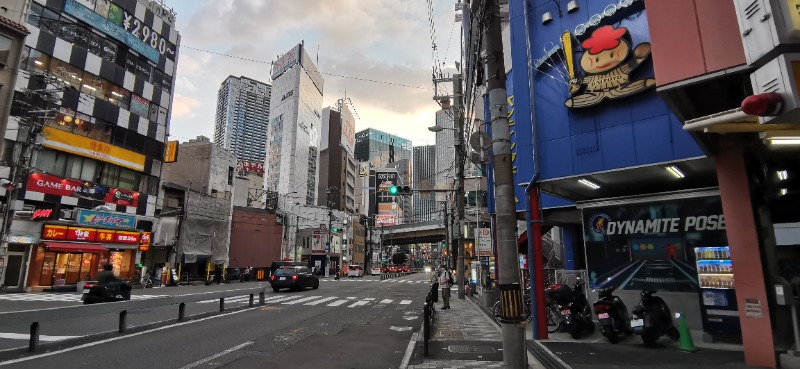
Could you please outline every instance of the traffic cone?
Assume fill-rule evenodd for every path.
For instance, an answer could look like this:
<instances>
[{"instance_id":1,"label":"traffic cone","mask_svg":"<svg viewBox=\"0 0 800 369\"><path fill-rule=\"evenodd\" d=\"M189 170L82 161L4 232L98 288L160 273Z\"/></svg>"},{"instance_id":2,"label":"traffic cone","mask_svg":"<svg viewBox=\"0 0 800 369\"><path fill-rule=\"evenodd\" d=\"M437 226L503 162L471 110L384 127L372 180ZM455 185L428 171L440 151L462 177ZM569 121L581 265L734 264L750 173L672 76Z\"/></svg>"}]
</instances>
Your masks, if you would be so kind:
<instances>
[{"instance_id":1,"label":"traffic cone","mask_svg":"<svg viewBox=\"0 0 800 369\"><path fill-rule=\"evenodd\" d=\"M680 313L675 313L676 317L678 320L679 344L678 348L682 351L687 352L695 352L696 350L690 331L686 323L684 315Z\"/></svg>"}]
</instances>

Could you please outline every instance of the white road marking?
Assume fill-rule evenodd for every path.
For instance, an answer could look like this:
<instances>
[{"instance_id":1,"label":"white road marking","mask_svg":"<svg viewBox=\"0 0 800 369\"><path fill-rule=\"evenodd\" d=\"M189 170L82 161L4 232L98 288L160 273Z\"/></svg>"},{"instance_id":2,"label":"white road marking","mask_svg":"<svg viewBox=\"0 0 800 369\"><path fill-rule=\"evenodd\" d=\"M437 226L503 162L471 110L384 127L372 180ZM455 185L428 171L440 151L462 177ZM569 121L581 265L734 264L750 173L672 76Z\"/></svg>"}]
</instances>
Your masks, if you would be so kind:
<instances>
[{"instance_id":1,"label":"white road marking","mask_svg":"<svg viewBox=\"0 0 800 369\"><path fill-rule=\"evenodd\" d=\"M408 331L412 329L412 327L402 326L404 327L391 326L389 329L396 331L402 332L403 331Z\"/></svg>"},{"instance_id":2,"label":"white road marking","mask_svg":"<svg viewBox=\"0 0 800 369\"><path fill-rule=\"evenodd\" d=\"M40 341L51 342L59 341L69 339L77 338L82 336L54 336L40 335L39 338ZM0 333L0 338L5 339L9 339L26 340L30 339L30 334L6 333Z\"/></svg>"},{"instance_id":3,"label":"white road marking","mask_svg":"<svg viewBox=\"0 0 800 369\"><path fill-rule=\"evenodd\" d=\"M361 300L363 301L358 301L347 307L351 308L359 306L362 306L367 304L371 301Z\"/></svg>"},{"instance_id":4,"label":"white road marking","mask_svg":"<svg viewBox=\"0 0 800 369\"><path fill-rule=\"evenodd\" d=\"M322 296L311 296L309 297L303 298L296 300L287 302L283 302L283 304L298 304L298 303L310 301L318 298Z\"/></svg>"},{"instance_id":5,"label":"white road marking","mask_svg":"<svg viewBox=\"0 0 800 369\"><path fill-rule=\"evenodd\" d=\"M346 303L352 300L339 300L327 305L328 306L338 306Z\"/></svg>"},{"instance_id":6,"label":"white road marking","mask_svg":"<svg viewBox=\"0 0 800 369\"><path fill-rule=\"evenodd\" d=\"M188 369L196 367L206 363L210 361L238 350L248 346L255 342L251 341L233 347L213 355L182 367L181 369Z\"/></svg>"},{"instance_id":7,"label":"white road marking","mask_svg":"<svg viewBox=\"0 0 800 369\"><path fill-rule=\"evenodd\" d=\"M403 300L398 304L403 305L407 305L411 303L413 301L411 300Z\"/></svg>"},{"instance_id":8,"label":"white road marking","mask_svg":"<svg viewBox=\"0 0 800 369\"><path fill-rule=\"evenodd\" d=\"M364 300L368 301L372 301L376 299L374 298L364 298Z\"/></svg>"},{"instance_id":9,"label":"white road marking","mask_svg":"<svg viewBox=\"0 0 800 369\"><path fill-rule=\"evenodd\" d=\"M350 300L357 299L357 297L346 297L346 299Z\"/></svg>"},{"instance_id":10,"label":"white road marking","mask_svg":"<svg viewBox=\"0 0 800 369\"><path fill-rule=\"evenodd\" d=\"M379 304L388 304L392 302L394 300L389 299L385 299L381 301L380 300Z\"/></svg>"},{"instance_id":11,"label":"white road marking","mask_svg":"<svg viewBox=\"0 0 800 369\"><path fill-rule=\"evenodd\" d=\"M266 302L267 303L272 303L283 302L295 299L302 297L303 296L286 296L288 297L283 297L279 298Z\"/></svg>"},{"instance_id":12,"label":"white road marking","mask_svg":"<svg viewBox=\"0 0 800 369\"><path fill-rule=\"evenodd\" d=\"M34 360L40 358L52 356L63 353L90 347L95 347L101 344L107 343L138 336L154 332L168 329L185 325L198 323L207 320L219 318L257 309L257 307L253 307L222 314L207 317L154 328L147 330L114 337L102 340L90 342L85 344L44 353L1 362L0 361L0 366L5 366L22 362Z\"/></svg>"},{"instance_id":13,"label":"white road marking","mask_svg":"<svg viewBox=\"0 0 800 369\"><path fill-rule=\"evenodd\" d=\"M308 303L303 304L305 305L309 305L309 306L321 304L321 303L339 298L335 296L331 296L333 297L327 297Z\"/></svg>"}]
</instances>

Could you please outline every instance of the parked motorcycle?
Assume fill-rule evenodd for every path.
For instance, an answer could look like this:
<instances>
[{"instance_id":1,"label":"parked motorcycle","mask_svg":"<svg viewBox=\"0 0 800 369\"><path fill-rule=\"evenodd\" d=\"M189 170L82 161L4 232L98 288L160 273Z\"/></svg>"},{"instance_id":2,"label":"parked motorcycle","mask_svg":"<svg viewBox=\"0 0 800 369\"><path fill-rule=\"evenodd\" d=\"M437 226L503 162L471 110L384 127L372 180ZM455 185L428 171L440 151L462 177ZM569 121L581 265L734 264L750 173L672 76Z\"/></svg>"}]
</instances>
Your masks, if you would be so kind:
<instances>
[{"instance_id":1,"label":"parked motorcycle","mask_svg":"<svg viewBox=\"0 0 800 369\"><path fill-rule=\"evenodd\" d=\"M630 325L634 333L640 335L644 344L649 347L653 347L661 336L665 335L674 340L678 340L680 335L672 320L672 315L669 308L662 298L654 295L657 291L642 291L640 303L633 310L633 314Z\"/></svg>"},{"instance_id":2,"label":"parked motorcycle","mask_svg":"<svg viewBox=\"0 0 800 369\"><path fill-rule=\"evenodd\" d=\"M92 285L82 296L83 304L90 304L108 302L112 302L130 300L131 294L131 286L124 282L115 282L102 285L96 284Z\"/></svg>"},{"instance_id":3,"label":"parked motorcycle","mask_svg":"<svg viewBox=\"0 0 800 369\"><path fill-rule=\"evenodd\" d=\"M549 297L550 301L554 301L559 307L561 318L561 329L567 331L575 339L580 338L583 334L592 332L595 328L592 319L592 312L587 299L583 291L584 281L578 280L575 286L571 288L567 285L559 284L548 287L546 293Z\"/></svg>"},{"instance_id":4,"label":"parked motorcycle","mask_svg":"<svg viewBox=\"0 0 800 369\"><path fill-rule=\"evenodd\" d=\"M611 287L599 291L599 300L593 304L594 310L600 324L601 333L612 343L618 343L620 339L620 334L632 334L630 319L627 308L622 300L617 296L613 295L615 288Z\"/></svg>"}]
</instances>

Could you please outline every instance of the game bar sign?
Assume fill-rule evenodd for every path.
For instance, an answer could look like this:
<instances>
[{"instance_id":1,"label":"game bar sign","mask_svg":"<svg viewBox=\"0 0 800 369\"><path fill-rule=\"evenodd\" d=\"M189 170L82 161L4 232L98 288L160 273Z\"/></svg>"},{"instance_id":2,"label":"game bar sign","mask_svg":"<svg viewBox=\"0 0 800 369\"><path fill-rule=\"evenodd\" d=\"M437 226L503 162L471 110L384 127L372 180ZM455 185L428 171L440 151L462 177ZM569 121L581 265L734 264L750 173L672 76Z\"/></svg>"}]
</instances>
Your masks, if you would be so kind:
<instances>
[{"instance_id":1,"label":"game bar sign","mask_svg":"<svg viewBox=\"0 0 800 369\"><path fill-rule=\"evenodd\" d=\"M53 195L79 197L118 205L135 207L138 206L139 193L132 191L116 188L108 187L74 179L67 179L43 173L31 173L28 177L26 191L33 191Z\"/></svg>"},{"instance_id":2,"label":"game bar sign","mask_svg":"<svg viewBox=\"0 0 800 369\"><path fill-rule=\"evenodd\" d=\"M139 232L119 231L92 228L55 225L45 225L43 229L42 236L42 240L64 240L75 241L100 242L130 244L139 244L140 236Z\"/></svg>"}]
</instances>

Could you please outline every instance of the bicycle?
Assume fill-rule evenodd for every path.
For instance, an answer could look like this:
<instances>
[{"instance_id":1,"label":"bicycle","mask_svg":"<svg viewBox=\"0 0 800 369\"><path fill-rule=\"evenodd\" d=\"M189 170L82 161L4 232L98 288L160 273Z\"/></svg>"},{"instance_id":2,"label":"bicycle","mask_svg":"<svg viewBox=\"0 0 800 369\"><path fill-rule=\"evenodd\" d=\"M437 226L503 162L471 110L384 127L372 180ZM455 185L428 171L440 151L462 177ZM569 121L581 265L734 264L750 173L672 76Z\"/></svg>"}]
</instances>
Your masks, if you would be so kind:
<instances>
[{"instance_id":1,"label":"bicycle","mask_svg":"<svg viewBox=\"0 0 800 369\"><path fill-rule=\"evenodd\" d=\"M524 295L523 297L525 316L526 321L530 322L532 318L531 309L531 295ZM493 313L494 319L497 324L501 324L500 319L500 301L497 301L493 307Z\"/></svg>"}]
</instances>

